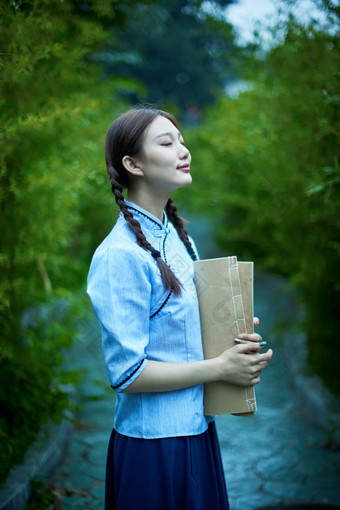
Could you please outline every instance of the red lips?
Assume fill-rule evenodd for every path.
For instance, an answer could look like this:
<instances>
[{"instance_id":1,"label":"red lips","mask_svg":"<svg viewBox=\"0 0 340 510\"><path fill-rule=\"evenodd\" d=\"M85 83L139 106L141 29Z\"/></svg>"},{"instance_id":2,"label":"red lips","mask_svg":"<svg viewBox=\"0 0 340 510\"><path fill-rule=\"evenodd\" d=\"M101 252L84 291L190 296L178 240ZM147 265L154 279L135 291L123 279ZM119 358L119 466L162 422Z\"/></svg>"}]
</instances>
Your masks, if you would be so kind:
<instances>
[{"instance_id":1,"label":"red lips","mask_svg":"<svg viewBox=\"0 0 340 510\"><path fill-rule=\"evenodd\" d=\"M183 165L176 168L184 171L188 171L189 173L190 169L190 165L187 163Z\"/></svg>"}]
</instances>

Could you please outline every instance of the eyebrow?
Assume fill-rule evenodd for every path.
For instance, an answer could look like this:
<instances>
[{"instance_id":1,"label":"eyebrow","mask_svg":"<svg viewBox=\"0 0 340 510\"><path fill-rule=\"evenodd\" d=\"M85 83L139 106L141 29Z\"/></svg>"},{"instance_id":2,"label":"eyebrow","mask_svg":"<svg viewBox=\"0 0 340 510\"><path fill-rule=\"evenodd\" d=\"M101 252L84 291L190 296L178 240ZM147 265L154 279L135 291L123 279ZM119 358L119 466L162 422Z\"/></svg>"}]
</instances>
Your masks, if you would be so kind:
<instances>
[{"instance_id":1,"label":"eyebrow","mask_svg":"<svg viewBox=\"0 0 340 510\"><path fill-rule=\"evenodd\" d=\"M166 132L162 133L156 136L154 139L155 140L159 138L164 136L168 136L172 137L173 135L174 134L169 132ZM179 130L178 132L178 138L181 137L183 137L183 135Z\"/></svg>"}]
</instances>

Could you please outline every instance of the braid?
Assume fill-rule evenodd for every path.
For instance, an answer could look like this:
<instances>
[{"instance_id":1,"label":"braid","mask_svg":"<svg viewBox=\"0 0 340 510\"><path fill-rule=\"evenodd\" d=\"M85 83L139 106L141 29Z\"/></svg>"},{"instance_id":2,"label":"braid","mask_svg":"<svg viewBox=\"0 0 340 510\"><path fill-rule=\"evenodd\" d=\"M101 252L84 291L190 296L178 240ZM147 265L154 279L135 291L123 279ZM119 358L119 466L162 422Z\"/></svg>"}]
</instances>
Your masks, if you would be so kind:
<instances>
[{"instance_id":1,"label":"braid","mask_svg":"<svg viewBox=\"0 0 340 510\"><path fill-rule=\"evenodd\" d=\"M119 175L112 165L108 163L107 169L110 179L113 194L114 194L116 202L123 214L125 219L134 233L136 237L137 244L141 247L151 252L151 254L157 262L165 288L173 292L177 295L181 293L181 284L168 265L163 260L159 251L155 250L153 246L148 242L142 230L139 222L134 218L133 214L129 211L122 193L123 187L119 182Z\"/></svg>"},{"instance_id":2,"label":"braid","mask_svg":"<svg viewBox=\"0 0 340 510\"><path fill-rule=\"evenodd\" d=\"M194 261L198 259L193 249L187 233L184 227L183 219L179 215L176 207L171 198L169 198L165 208L167 214L170 220L173 224L180 238L186 247L189 254Z\"/></svg>"}]
</instances>

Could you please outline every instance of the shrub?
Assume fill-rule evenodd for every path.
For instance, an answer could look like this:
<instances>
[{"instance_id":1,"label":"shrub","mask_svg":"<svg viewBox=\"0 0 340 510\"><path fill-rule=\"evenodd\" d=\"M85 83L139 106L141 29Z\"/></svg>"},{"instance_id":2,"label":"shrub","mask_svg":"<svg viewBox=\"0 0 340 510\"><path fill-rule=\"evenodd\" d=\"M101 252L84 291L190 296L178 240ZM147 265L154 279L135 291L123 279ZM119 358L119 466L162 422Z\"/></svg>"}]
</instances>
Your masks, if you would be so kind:
<instances>
[{"instance_id":1,"label":"shrub","mask_svg":"<svg viewBox=\"0 0 340 510\"><path fill-rule=\"evenodd\" d=\"M207 110L204 124L186 137L193 154L194 183L189 197L192 207L198 211L204 210L214 219L215 235L226 251L253 258L267 268L288 276L301 290L307 308L306 329L308 335L309 357L312 367L321 375L333 391L340 392L336 353L339 347L338 337L340 300L339 250L340 204L338 197L340 179L339 156L339 131L336 126L339 115L339 75L337 65L339 54L339 38L336 29L338 19L330 18L328 27L319 26L315 21L305 28L290 17L284 26L285 36L283 41L256 61L248 64L247 77L252 87L235 99L222 97L217 107Z\"/></svg>"},{"instance_id":2,"label":"shrub","mask_svg":"<svg viewBox=\"0 0 340 510\"><path fill-rule=\"evenodd\" d=\"M105 133L116 111L122 108L122 101L117 99L116 89L123 84L114 80L103 83L99 69L84 59L88 53L102 47L111 35L102 26L102 18L111 20L114 14L110 0L89 2L86 16L77 11L75 1L34 0L22 2L9 2L1 6L2 27L0 32L2 77L1 86L1 108L3 127L0 149L0 203L2 218L0 229L1 248L0 263L0 325L1 335L0 358L1 383L0 396L0 480L4 480L12 464L20 461L42 424L50 418L60 419L68 399L59 386L63 382L61 353L71 342L74 331L74 321L81 311L81 305L75 307L70 298L72 291L85 283L88 262L98 228L88 218L85 204L100 204L104 215L96 220L110 227L110 208L106 210L98 170L103 168L103 146ZM43 303L52 310L47 320L36 312L44 310ZM124 86L136 87L132 82L123 82Z\"/></svg>"}]
</instances>

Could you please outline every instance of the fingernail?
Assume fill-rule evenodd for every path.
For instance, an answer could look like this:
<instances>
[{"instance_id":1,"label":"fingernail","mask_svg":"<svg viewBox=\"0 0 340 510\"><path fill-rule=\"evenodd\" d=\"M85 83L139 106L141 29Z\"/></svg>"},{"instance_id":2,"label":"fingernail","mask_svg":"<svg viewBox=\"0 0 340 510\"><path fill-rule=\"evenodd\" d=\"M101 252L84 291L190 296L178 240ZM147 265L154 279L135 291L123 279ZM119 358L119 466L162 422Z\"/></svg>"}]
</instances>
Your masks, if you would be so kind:
<instances>
[{"instance_id":1,"label":"fingernail","mask_svg":"<svg viewBox=\"0 0 340 510\"><path fill-rule=\"evenodd\" d=\"M260 321L258 317L254 317L254 324L258 326L260 326Z\"/></svg>"},{"instance_id":2,"label":"fingernail","mask_svg":"<svg viewBox=\"0 0 340 510\"><path fill-rule=\"evenodd\" d=\"M238 338L235 338L234 341L238 343L243 343L243 340Z\"/></svg>"},{"instance_id":3,"label":"fingernail","mask_svg":"<svg viewBox=\"0 0 340 510\"><path fill-rule=\"evenodd\" d=\"M258 344L261 346L264 346L268 343L266 341L262 341Z\"/></svg>"},{"instance_id":4,"label":"fingernail","mask_svg":"<svg viewBox=\"0 0 340 510\"><path fill-rule=\"evenodd\" d=\"M243 335L242 334L238 334L237 337L239 338L243 338Z\"/></svg>"}]
</instances>

